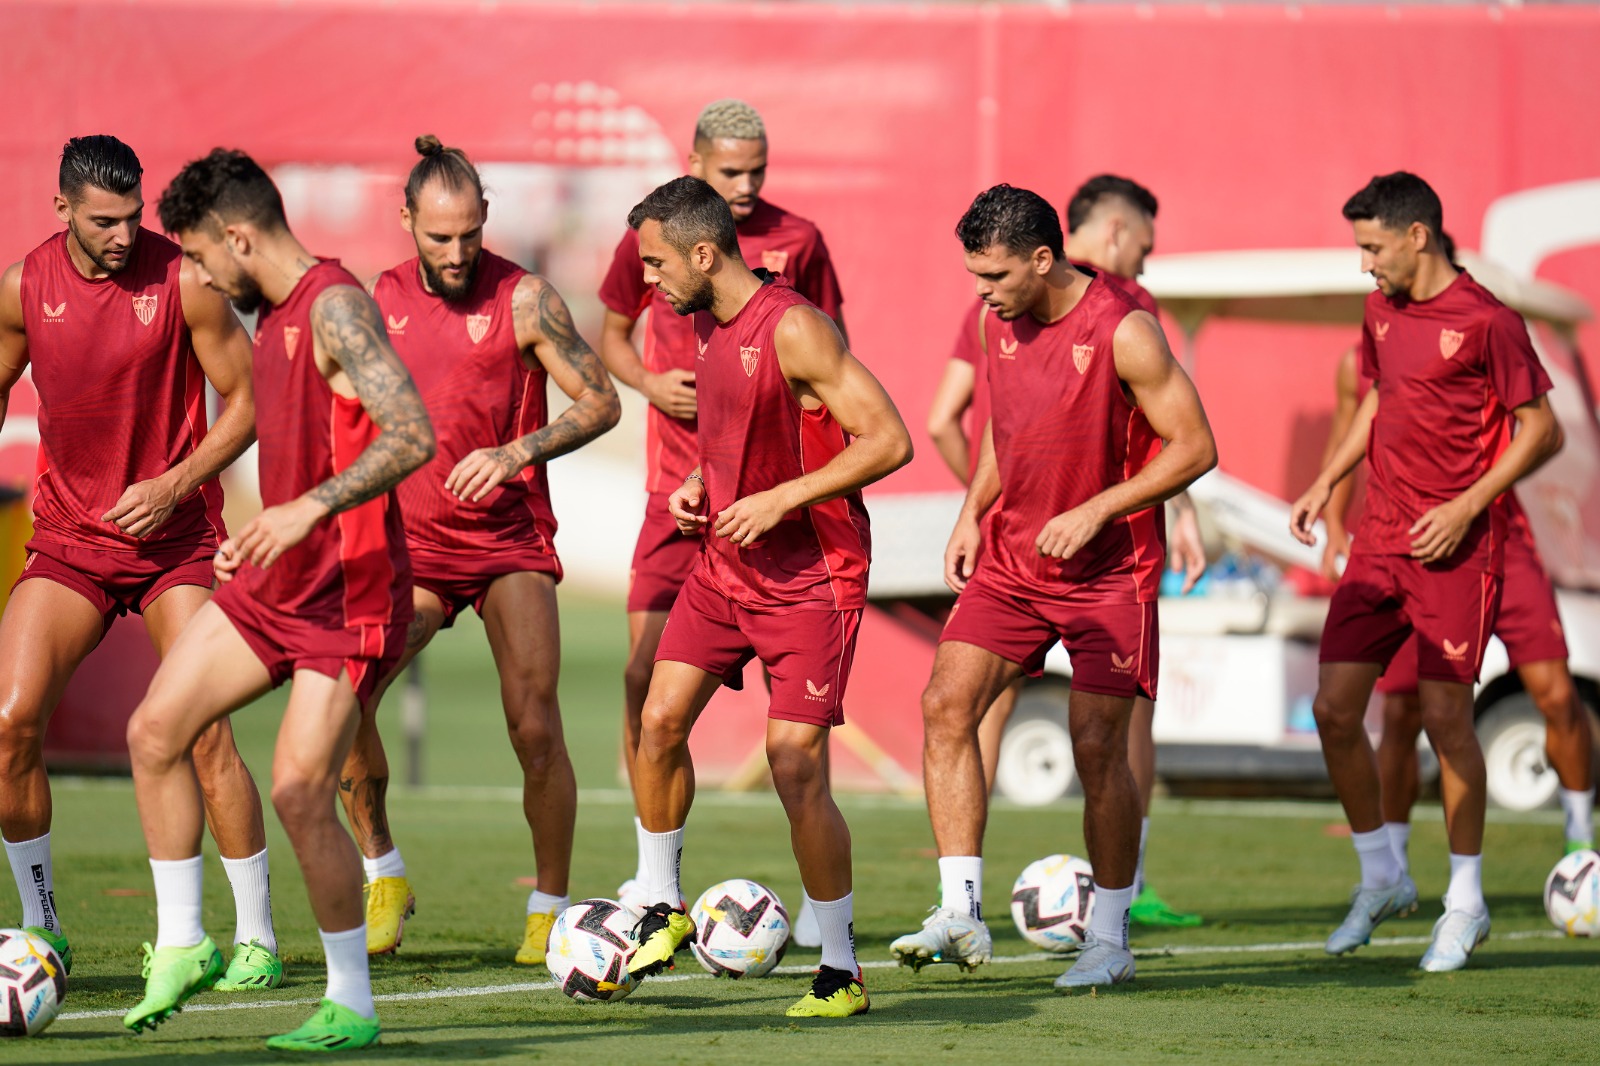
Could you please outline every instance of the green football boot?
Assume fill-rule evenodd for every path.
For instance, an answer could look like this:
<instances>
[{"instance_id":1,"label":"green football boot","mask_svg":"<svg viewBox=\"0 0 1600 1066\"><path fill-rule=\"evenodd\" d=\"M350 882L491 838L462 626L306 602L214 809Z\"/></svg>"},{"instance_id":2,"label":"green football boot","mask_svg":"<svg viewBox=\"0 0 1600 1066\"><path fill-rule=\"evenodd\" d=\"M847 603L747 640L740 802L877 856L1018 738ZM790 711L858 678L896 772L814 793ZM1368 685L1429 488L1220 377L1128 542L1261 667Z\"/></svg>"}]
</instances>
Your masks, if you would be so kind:
<instances>
[{"instance_id":1,"label":"green football boot","mask_svg":"<svg viewBox=\"0 0 1600 1066\"><path fill-rule=\"evenodd\" d=\"M216 984L224 969L221 955L211 938L207 937L199 944L191 947L172 947L155 950L146 942L142 975L147 981L144 999L124 1016L123 1025L134 1033L153 1029L179 1011L190 998Z\"/></svg>"},{"instance_id":2,"label":"green football boot","mask_svg":"<svg viewBox=\"0 0 1600 1066\"><path fill-rule=\"evenodd\" d=\"M237 944L223 976L214 987L219 992L234 992L276 988L282 985L284 980L283 964L277 955L263 946L256 939L246 943Z\"/></svg>"},{"instance_id":3,"label":"green football boot","mask_svg":"<svg viewBox=\"0 0 1600 1066\"><path fill-rule=\"evenodd\" d=\"M349 1008L328 999L323 999L317 1011L295 1031L269 1038L265 1043L268 1048L276 1051L327 1052L356 1050L372 1046L378 1042L381 1030L377 1018L365 1018Z\"/></svg>"},{"instance_id":4,"label":"green football boot","mask_svg":"<svg viewBox=\"0 0 1600 1066\"><path fill-rule=\"evenodd\" d=\"M1147 883L1130 906L1129 917L1132 923L1154 928L1193 928L1203 924L1203 919L1198 915L1175 912Z\"/></svg>"},{"instance_id":5,"label":"green football boot","mask_svg":"<svg viewBox=\"0 0 1600 1066\"><path fill-rule=\"evenodd\" d=\"M52 933L38 926L24 927L24 932L37 937L49 944L59 958L67 974L71 974L73 955L68 940L62 932Z\"/></svg>"}]
</instances>

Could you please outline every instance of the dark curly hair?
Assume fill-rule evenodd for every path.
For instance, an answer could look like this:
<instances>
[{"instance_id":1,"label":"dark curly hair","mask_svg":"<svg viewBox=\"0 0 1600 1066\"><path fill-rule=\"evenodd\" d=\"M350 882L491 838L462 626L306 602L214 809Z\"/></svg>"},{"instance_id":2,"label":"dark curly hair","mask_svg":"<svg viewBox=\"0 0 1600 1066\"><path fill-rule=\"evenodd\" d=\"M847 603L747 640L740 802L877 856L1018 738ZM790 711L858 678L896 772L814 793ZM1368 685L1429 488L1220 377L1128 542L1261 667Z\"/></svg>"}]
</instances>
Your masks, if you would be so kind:
<instances>
[{"instance_id":1,"label":"dark curly hair","mask_svg":"<svg viewBox=\"0 0 1600 1066\"><path fill-rule=\"evenodd\" d=\"M1059 218L1053 206L1041 196L1031 191L1001 183L980 193L957 224L956 233L967 253L980 253L997 244L1022 257L1028 257L1040 246L1047 247L1057 259L1064 259L1064 240Z\"/></svg>"},{"instance_id":2,"label":"dark curly hair","mask_svg":"<svg viewBox=\"0 0 1600 1066\"><path fill-rule=\"evenodd\" d=\"M215 148L207 156L187 163L161 195L157 210L163 227L168 233L180 233L205 228L214 232L223 224L243 221L273 232L287 228L282 199L271 177L244 151Z\"/></svg>"}]
</instances>

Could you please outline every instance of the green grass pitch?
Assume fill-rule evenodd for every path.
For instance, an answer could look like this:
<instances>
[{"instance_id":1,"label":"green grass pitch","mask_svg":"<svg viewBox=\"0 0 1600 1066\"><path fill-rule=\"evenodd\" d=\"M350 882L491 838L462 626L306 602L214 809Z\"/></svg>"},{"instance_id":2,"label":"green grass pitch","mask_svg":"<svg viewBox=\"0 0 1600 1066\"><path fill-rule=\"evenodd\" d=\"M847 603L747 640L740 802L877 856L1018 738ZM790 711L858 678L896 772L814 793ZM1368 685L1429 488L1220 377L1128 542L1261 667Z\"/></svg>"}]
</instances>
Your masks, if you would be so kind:
<instances>
[{"instance_id":1,"label":"green grass pitch","mask_svg":"<svg viewBox=\"0 0 1600 1066\"><path fill-rule=\"evenodd\" d=\"M1113 1062L1589 1062L1600 1043L1600 944L1557 938L1543 915L1539 891L1561 847L1559 824L1549 815L1490 821L1484 872L1495 932L1464 973L1426 976L1415 970L1447 879L1446 850L1437 807L1419 809L1412 856L1426 903L1418 916L1385 924L1380 941L1345 959L1326 959L1319 944L1341 917L1356 862L1331 804L1158 801L1150 848L1150 877L1172 904L1207 916L1203 929L1165 933L1134 930L1141 970L1133 986L1066 999L1049 985L1069 960L1038 957L1017 935L1006 912L1011 879L1028 861L1059 850L1083 853L1079 805L1037 810L997 807L990 820L985 887L998 962L971 976L940 966L916 974L889 966L888 941L914 928L936 893L931 836L921 804L865 796L842 801L855 839L857 940L873 1002L871 1014L845 1022L791 1022L782 1011L803 992L815 952L794 951L778 975L742 983L709 979L685 952L673 978L651 980L619 1004L573 1004L549 986L545 970L514 965L532 856L482 629L470 618L441 637L429 654L430 728L426 791L393 790L391 818L420 902L400 954L372 965L385 1038L360 1061L609 1062L1063 1062L1084 1057ZM124 1037L118 1016L139 997L139 944L155 935L154 901L129 783L58 781L54 835L58 901L78 958L63 1016L40 1038L0 1043L0 1062L133 1062L225 1055L234 1063L281 1061L261 1041L300 1022L322 991L320 947L290 849L269 815L276 921L291 980L284 988L255 999L207 992L153 1035ZM565 595L563 703L581 794L573 895L609 895L633 867L631 805L617 783L616 754L624 628L620 605ZM684 886L692 892L727 876L754 877L797 904L800 888L775 797L703 794L690 820ZM264 775L281 698L243 711L234 719L248 762ZM206 926L221 943L233 930L227 883L208 839ZM383 712L397 779L403 766L396 705Z\"/></svg>"}]
</instances>

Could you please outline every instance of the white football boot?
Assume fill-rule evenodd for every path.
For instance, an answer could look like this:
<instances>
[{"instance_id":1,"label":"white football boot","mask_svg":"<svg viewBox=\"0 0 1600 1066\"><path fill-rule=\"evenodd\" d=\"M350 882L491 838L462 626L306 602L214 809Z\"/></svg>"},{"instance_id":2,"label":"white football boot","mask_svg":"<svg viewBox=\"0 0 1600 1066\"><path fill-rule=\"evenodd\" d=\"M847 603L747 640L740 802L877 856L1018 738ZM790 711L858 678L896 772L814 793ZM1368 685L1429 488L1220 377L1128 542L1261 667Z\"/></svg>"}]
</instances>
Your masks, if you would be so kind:
<instances>
[{"instance_id":1,"label":"white football boot","mask_svg":"<svg viewBox=\"0 0 1600 1066\"><path fill-rule=\"evenodd\" d=\"M809 897L803 897L802 906L791 928L791 939L796 946L809 949L820 948L822 944L822 938L818 921Z\"/></svg>"},{"instance_id":2,"label":"white football boot","mask_svg":"<svg viewBox=\"0 0 1600 1066\"><path fill-rule=\"evenodd\" d=\"M1134 979L1136 964L1131 951L1126 948L1099 941L1091 932L1085 941L1082 951L1072 966L1055 980L1054 987L1058 992L1067 993L1074 989L1095 986L1108 986L1129 982Z\"/></svg>"},{"instance_id":3,"label":"white football boot","mask_svg":"<svg viewBox=\"0 0 1600 1066\"><path fill-rule=\"evenodd\" d=\"M1490 932L1490 919L1488 914L1476 915L1460 910L1448 910L1435 924L1432 935L1432 942L1419 963L1419 968L1428 972L1447 972L1462 969L1477 946L1487 940Z\"/></svg>"},{"instance_id":4,"label":"white football boot","mask_svg":"<svg viewBox=\"0 0 1600 1066\"><path fill-rule=\"evenodd\" d=\"M986 925L980 920L950 909L934 908L918 932L900 937L890 944L891 952L901 965L910 965L915 971L931 963L953 963L970 972L992 958L992 939Z\"/></svg>"},{"instance_id":5,"label":"white football boot","mask_svg":"<svg viewBox=\"0 0 1600 1066\"><path fill-rule=\"evenodd\" d=\"M1343 955L1369 943L1375 927L1388 918L1413 912L1417 906L1417 889L1409 875L1402 875L1395 885L1369 890L1358 887L1353 891L1351 907L1345 919L1328 938L1324 949L1328 955Z\"/></svg>"}]
</instances>

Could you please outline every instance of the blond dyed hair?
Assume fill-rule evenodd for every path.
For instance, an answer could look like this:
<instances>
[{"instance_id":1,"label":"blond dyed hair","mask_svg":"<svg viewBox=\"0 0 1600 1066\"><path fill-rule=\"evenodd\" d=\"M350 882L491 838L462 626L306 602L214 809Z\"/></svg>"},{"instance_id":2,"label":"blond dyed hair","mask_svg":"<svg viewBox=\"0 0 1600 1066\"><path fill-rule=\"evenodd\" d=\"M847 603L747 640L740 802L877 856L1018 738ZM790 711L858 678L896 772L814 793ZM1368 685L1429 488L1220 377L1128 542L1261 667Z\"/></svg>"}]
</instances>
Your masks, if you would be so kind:
<instances>
[{"instance_id":1,"label":"blond dyed hair","mask_svg":"<svg viewBox=\"0 0 1600 1066\"><path fill-rule=\"evenodd\" d=\"M760 115L752 106L741 100L729 98L715 101L706 105L701 112L696 123L694 137L696 145L723 139L744 140L766 140L766 130Z\"/></svg>"}]
</instances>

